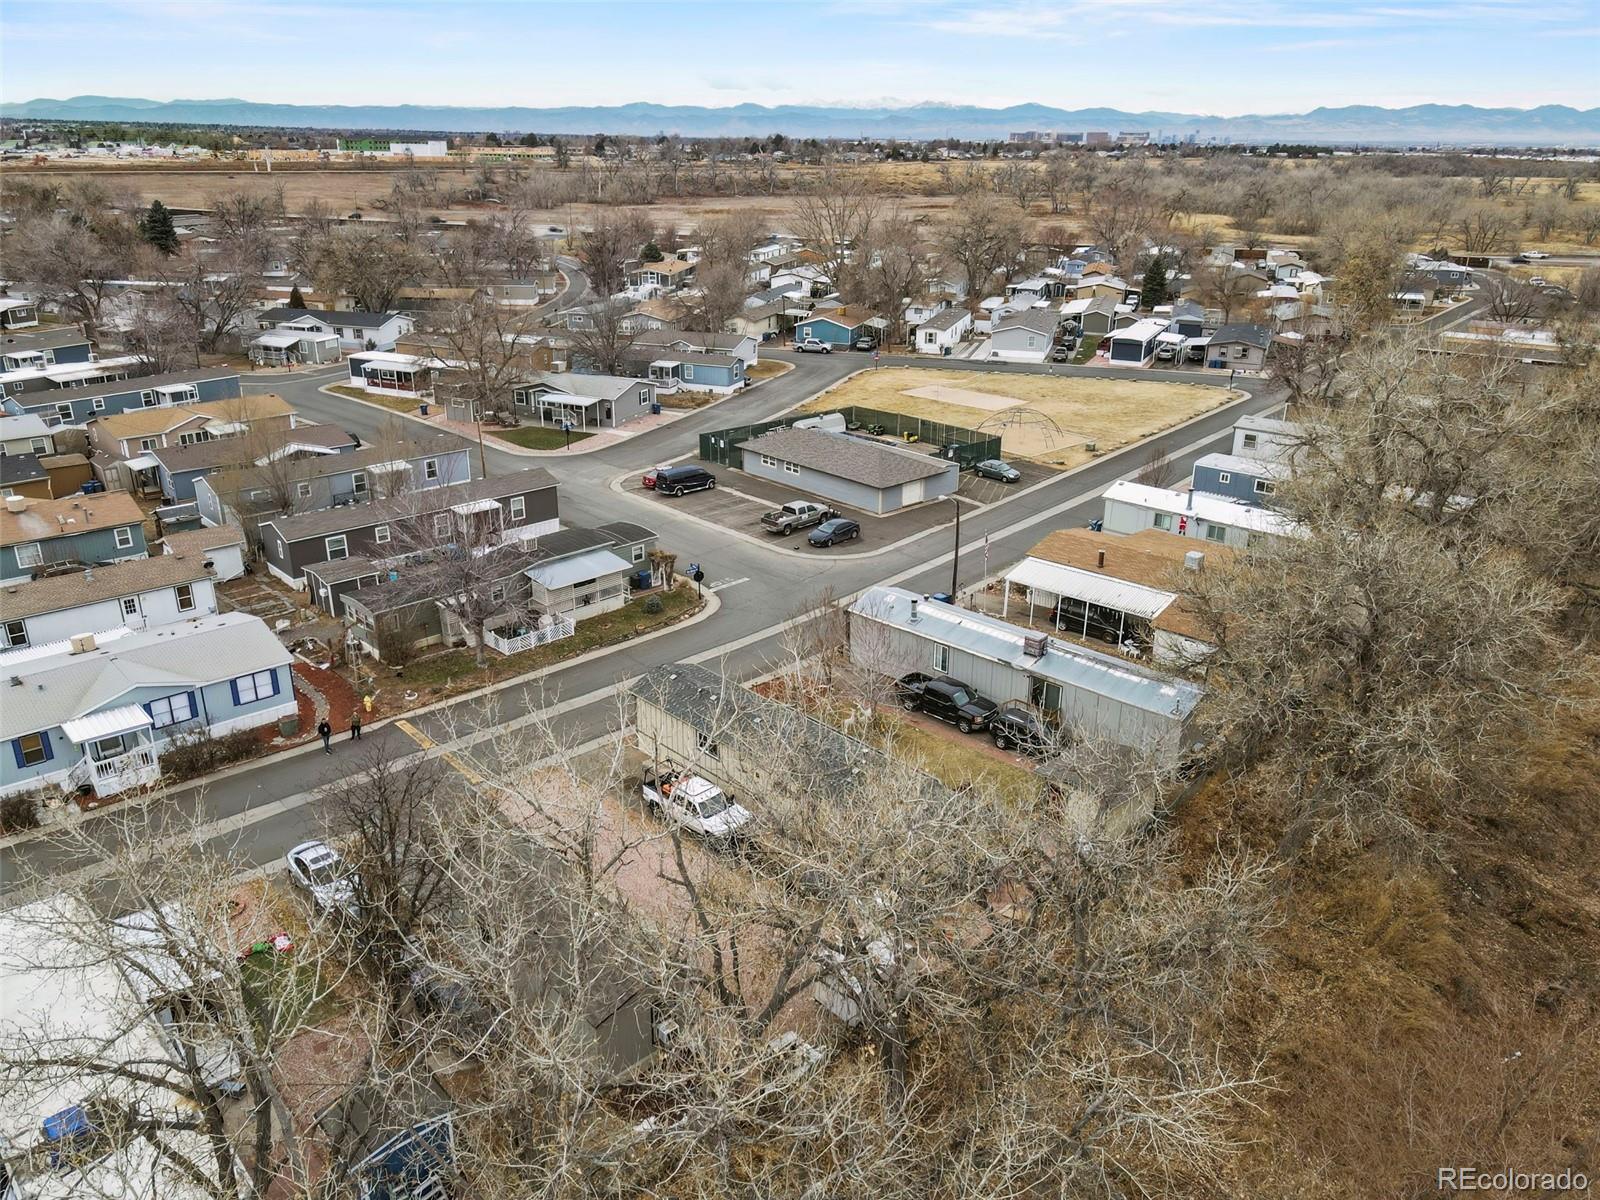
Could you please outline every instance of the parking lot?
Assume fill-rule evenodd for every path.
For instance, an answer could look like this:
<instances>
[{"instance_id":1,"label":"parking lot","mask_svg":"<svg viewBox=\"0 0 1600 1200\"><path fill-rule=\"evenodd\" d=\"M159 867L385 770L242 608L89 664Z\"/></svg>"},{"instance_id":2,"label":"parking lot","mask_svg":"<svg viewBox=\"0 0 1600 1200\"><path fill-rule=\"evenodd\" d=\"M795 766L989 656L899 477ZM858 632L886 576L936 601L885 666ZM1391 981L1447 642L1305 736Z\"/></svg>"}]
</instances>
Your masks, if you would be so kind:
<instances>
[{"instance_id":1,"label":"parking lot","mask_svg":"<svg viewBox=\"0 0 1600 1200\"><path fill-rule=\"evenodd\" d=\"M962 472L958 495L981 505L997 503L1035 484L1060 474L1056 469L1024 459L1005 459L1009 464L1017 469L1022 476L1017 482L1009 483L984 477L971 470Z\"/></svg>"}]
</instances>

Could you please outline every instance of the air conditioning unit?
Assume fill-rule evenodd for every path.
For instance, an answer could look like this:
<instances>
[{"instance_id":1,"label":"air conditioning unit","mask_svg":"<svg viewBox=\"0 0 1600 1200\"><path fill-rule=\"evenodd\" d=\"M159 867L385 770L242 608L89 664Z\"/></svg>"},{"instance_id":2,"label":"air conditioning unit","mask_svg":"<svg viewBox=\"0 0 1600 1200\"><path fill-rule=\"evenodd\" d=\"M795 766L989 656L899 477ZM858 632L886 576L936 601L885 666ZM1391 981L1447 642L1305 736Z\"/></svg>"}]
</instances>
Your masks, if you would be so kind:
<instances>
[{"instance_id":1,"label":"air conditioning unit","mask_svg":"<svg viewBox=\"0 0 1600 1200\"><path fill-rule=\"evenodd\" d=\"M1047 637L1043 634L1030 634L1023 639L1023 654L1028 657L1037 658L1043 657L1047 648Z\"/></svg>"}]
</instances>

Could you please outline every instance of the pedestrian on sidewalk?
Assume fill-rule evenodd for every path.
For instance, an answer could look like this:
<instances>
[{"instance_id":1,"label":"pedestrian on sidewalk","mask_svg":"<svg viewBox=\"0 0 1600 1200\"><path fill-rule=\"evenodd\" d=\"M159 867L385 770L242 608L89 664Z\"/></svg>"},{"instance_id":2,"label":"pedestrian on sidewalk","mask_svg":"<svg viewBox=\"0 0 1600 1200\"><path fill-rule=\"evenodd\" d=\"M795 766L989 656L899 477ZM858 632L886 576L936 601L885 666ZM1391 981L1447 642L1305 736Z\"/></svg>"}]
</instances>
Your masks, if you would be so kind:
<instances>
[{"instance_id":1,"label":"pedestrian on sidewalk","mask_svg":"<svg viewBox=\"0 0 1600 1200\"><path fill-rule=\"evenodd\" d=\"M350 732L352 741L357 741L361 740L362 715L359 707L352 709L350 720Z\"/></svg>"},{"instance_id":2,"label":"pedestrian on sidewalk","mask_svg":"<svg viewBox=\"0 0 1600 1200\"><path fill-rule=\"evenodd\" d=\"M320 736L322 740L325 753L332 754L331 745L332 727L325 717L317 727L317 732Z\"/></svg>"}]
</instances>

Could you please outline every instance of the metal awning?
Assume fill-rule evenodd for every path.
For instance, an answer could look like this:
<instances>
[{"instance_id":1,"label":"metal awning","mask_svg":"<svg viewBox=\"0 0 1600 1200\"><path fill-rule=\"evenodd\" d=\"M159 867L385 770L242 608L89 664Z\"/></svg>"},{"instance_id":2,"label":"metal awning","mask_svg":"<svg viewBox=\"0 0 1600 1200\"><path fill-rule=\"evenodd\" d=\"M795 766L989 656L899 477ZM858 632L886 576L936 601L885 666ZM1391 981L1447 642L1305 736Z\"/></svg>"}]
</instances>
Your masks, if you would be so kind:
<instances>
[{"instance_id":1,"label":"metal awning","mask_svg":"<svg viewBox=\"0 0 1600 1200\"><path fill-rule=\"evenodd\" d=\"M61 729L73 743L81 745L150 727L154 724L148 713L140 705L128 705L117 708L91 713L81 717L61 722Z\"/></svg>"},{"instance_id":2,"label":"metal awning","mask_svg":"<svg viewBox=\"0 0 1600 1200\"><path fill-rule=\"evenodd\" d=\"M500 506L495 499L479 499L451 506L451 511L464 516L497 510Z\"/></svg>"},{"instance_id":3,"label":"metal awning","mask_svg":"<svg viewBox=\"0 0 1600 1200\"><path fill-rule=\"evenodd\" d=\"M249 428L248 423L237 421L209 421L205 426L207 431L219 436L231 436L248 432Z\"/></svg>"},{"instance_id":4,"label":"metal awning","mask_svg":"<svg viewBox=\"0 0 1600 1200\"><path fill-rule=\"evenodd\" d=\"M302 338L309 335L301 332L293 332L271 331L260 335L253 340L253 344L266 347L286 348L298 345Z\"/></svg>"},{"instance_id":5,"label":"metal awning","mask_svg":"<svg viewBox=\"0 0 1600 1200\"><path fill-rule=\"evenodd\" d=\"M159 464L157 459L147 454L142 454L124 461L123 466L135 471L141 471L156 468Z\"/></svg>"},{"instance_id":6,"label":"metal awning","mask_svg":"<svg viewBox=\"0 0 1600 1200\"><path fill-rule=\"evenodd\" d=\"M528 568L524 573L529 579L548 589L554 589L585 581L619 573L628 573L635 569L632 564L608 550L601 549L582 553Z\"/></svg>"},{"instance_id":7,"label":"metal awning","mask_svg":"<svg viewBox=\"0 0 1600 1200\"><path fill-rule=\"evenodd\" d=\"M1005 574L1006 582L1036 589L1061 597L1068 597L1148 619L1153 618L1173 602L1174 594L1097 573L1029 557Z\"/></svg>"},{"instance_id":8,"label":"metal awning","mask_svg":"<svg viewBox=\"0 0 1600 1200\"><path fill-rule=\"evenodd\" d=\"M380 474L393 473L408 470L411 465L405 460L391 460L370 465L364 469L371 473Z\"/></svg>"},{"instance_id":9,"label":"metal awning","mask_svg":"<svg viewBox=\"0 0 1600 1200\"><path fill-rule=\"evenodd\" d=\"M1168 331L1157 335L1155 341L1160 344L1182 345L1186 340L1185 335L1176 332Z\"/></svg>"}]
</instances>

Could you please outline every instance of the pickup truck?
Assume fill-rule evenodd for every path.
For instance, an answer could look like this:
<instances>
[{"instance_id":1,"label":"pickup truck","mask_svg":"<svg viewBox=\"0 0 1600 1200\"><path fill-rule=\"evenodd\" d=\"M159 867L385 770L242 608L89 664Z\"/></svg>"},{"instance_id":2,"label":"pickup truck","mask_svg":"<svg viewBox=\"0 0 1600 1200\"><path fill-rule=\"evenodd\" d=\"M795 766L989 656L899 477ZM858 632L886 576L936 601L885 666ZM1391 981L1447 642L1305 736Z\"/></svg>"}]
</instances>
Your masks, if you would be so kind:
<instances>
[{"instance_id":1,"label":"pickup truck","mask_svg":"<svg viewBox=\"0 0 1600 1200\"><path fill-rule=\"evenodd\" d=\"M687 772L668 770L658 773L647 769L641 780L641 793L645 803L666 819L697 835L716 840L729 840L751 820L750 812L737 804L713 783Z\"/></svg>"},{"instance_id":2,"label":"pickup truck","mask_svg":"<svg viewBox=\"0 0 1600 1200\"><path fill-rule=\"evenodd\" d=\"M768 532L787 536L807 527L817 524L833 515L830 509L822 505L805 501L793 501L784 504L781 508L763 514L760 519L761 526Z\"/></svg>"}]
</instances>

